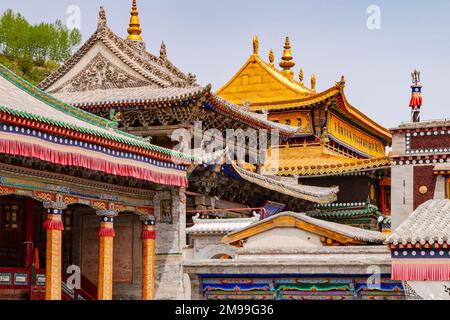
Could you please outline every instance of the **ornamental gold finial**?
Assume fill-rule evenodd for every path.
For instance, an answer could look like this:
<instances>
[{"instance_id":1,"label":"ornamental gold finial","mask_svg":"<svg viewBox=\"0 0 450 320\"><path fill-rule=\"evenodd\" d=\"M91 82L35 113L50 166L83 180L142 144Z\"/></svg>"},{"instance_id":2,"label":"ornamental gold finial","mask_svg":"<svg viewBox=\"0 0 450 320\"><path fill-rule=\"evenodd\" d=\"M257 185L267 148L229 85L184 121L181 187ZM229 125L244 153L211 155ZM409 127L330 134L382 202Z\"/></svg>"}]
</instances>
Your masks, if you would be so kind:
<instances>
[{"instance_id":1,"label":"ornamental gold finial","mask_svg":"<svg viewBox=\"0 0 450 320\"><path fill-rule=\"evenodd\" d=\"M299 74L299 79L300 83L303 83L304 77L303 70L301 67Z\"/></svg>"},{"instance_id":2,"label":"ornamental gold finial","mask_svg":"<svg viewBox=\"0 0 450 320\"><path fill-rule=\"evenodd\" d=\"M253 53L254 55L258 55L259 53L259 40L257 36L255 35L253 38Z\"/></svg>"},{"instance_id":3,"label":"ornamental gold finial","mask_svg":"<svg viewBox=\"0 0 450 320\"><path fill-rule=\"evenodd\" d=\"M141 41L143 40L141 35L142 31L141 26L140 28L139 14L136 0L133 0L132 7L130 22L128 30L129 37L126 39L131 40L137 41Z\"/></svg>"},{"instance_id":4,"label":"ornamental gold finial","mask_svg":"<svg viewBox=\"0 0 450 320\"><path fill-rule=\"evenodd\" d=\"M274 54L272 48L269 53L269 61L271 66L274 67Z\"/></svg>"},{"instance_id":5,"label":"ornamental gold finial","mask_svg":"<svg viewBox=\"0 0 450 320\"><path fill-rule=\"evenodd\" d=\"M295 62L293 61L293 57L291 53L291 47L289 37L286 37L282 59L282 60L279 65L282 69L283 67L282 73L291 80L293 80L293 73L290 69L294 67L295 66Z\"/></svg>"},{"instance_id":6,"label":"ornamental gold finial","mask_svg":"<svg viewBox=\"0 0 450 320\"><path fill-rule=\"evenodd\" d=\"M311 90L314 91L316 90L316 77L313 73L311 76Z\"/></svg>"}]
</instances>

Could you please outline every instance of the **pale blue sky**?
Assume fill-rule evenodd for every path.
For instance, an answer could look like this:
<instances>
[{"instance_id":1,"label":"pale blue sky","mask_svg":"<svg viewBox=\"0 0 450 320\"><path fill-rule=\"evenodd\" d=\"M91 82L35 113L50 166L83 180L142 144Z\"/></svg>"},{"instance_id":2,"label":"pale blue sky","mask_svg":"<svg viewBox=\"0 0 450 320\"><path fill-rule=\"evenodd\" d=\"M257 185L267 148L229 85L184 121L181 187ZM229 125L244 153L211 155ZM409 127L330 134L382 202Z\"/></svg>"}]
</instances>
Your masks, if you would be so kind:
<instances>
[{"instance_id":1,"label":"pale blue sky","mask_svg":"<svg viewBox=\"0 0 450 320\"><path fill-rule=\"evenodd\" d=\"M447 100L450 65L450 0L434 0L428 1L408 0L295 0L276 1L270 0L230 0L226 1L208 0L138 0L143 34L148 50L158 55L161 40L165 40L170 60L183 71L196 74L200 84L211 83L216 90L230 79L251 54L253 34L258 34L260 41L260 53L264 58L272 47L279 62L285 35L290 35L297 74L301 65L308 80L312 72L316 74L318 91L330 88L344 74L347 81L346 94L351 103L384 126L392 127L410 118L408 104L410 95L411 71L415 68L421 69L424 97L422 120L449 117ZM22 13L30 22L53 21L58 18L66 21L68 17L66 11L69 5L78 5L81 9L81 29L85 41L96 28L98 6L103 5L106 11L109 25L118 35L125 36L128 23L131 0L1 0L0 13L9 8ZM369 5L378 5L381 10L381 30L371 31L365 26L368 17L366 10Z\"/></svg>"}]
</instances>

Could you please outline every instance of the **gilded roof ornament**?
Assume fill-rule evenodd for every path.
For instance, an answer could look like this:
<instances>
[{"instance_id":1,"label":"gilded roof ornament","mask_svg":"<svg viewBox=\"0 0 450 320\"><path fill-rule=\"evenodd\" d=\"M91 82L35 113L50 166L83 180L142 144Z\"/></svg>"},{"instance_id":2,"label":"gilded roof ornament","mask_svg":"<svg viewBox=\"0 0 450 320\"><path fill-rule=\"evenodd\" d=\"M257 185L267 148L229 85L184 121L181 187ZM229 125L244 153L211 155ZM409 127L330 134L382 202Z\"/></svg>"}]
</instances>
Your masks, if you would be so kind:
<instances>
[{"instance_id":1,"label":"gilded roof ornament","mask_svg":"<svg viewBox=\"0 0 450 320\"><path fill-rule=\"evenodd\" d=\"M314 91L316 90L316 77L313 73L311 76L311 90Z\"/></svg>"},{"instance_id":2,"label":"gilded roof ornament","mask_svg":"<svg viewBox=\"0 0 450 320\"><path fill-rule=\"evenodd\" d=\"M272 48L269 53L269 61L271 66L274 67L274 54Z\"/></svg>"},{"instance_id":3,"label":"gilded roof ornament","mask_svg":"<svg viewBox=\"0 0 450 320\"><path fill-rule=\"evenodd\" d=\"M258 55L259 53L259 40L257 36L255 35L253 38L253 53L254 55Z\"/></svg>"},{"instance_id":4,"label":"gilded roof ornament","mask_svg":"<svg viewBox=\"0 0 450 320\"><path fill-rule=\"evenodd\" d=\"M97 29L99 31L103 29L107 24L106 14L104 9L102 5L99 10L98 26Z\"/></svg>"},{"instance_id":5,"label":"gilded roof ornament","mask_svg":"<svg viewBox=\"0 0 450 320\"><path fill-rule=\"evenodd\" d=\"M142 31L141 26L140 28L139 14L136 0L133 0L132 7L130 22L128 30L129 37L126 39L131 40L137 41L141 41L143 40L141 35Z\"/></svg>"},{"instance_id":6,"label":"gilded roof ornament","mask_svg":"<svg viewBox=\"0 0 450 320\"><path fill-rule=\"evenodd\" d=\"M336 87L340 89L344 89L345 87L346 81L344 76L342 74L340 81L336 82Z\"/></svg>"},{"instance_id":7,"label":"gilded roof ornament","mask_svg":"<svg viewBox=\"0 0 450 320\"><path fill-rule=\"evenodd\" d=\"M291 47L289 37L286 37L285 42L283 55L281 59L283 59L282 60L279 65L284 70L281 72L291 80L293 79L293 74L291 70L295 65L291 51Z\"/></svg>"},{"instance_id":8,"label":"gilded roof ornament","mask_svg":"<svg viewBox=\"0 0 450 320\"><path fill-rule=\"evenodd\" d=\"M303 69L300 69L299 75L299 79L300 83L303 83L304 78Z\"/></svg>"}]
</instances>

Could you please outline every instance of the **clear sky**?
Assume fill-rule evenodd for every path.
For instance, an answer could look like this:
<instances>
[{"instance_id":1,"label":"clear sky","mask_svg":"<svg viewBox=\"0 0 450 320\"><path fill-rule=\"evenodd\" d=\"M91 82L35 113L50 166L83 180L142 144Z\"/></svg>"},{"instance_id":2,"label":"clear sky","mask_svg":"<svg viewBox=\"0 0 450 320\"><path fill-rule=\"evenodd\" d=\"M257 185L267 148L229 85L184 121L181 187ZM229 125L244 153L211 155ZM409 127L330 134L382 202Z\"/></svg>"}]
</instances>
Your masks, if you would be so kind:
<instances>
[{"instance_id":1,"label":"clear sky","mask_svg":"<svg viewBox=\"0 0 450 320\"><path fill-rule=\"evenodd\" d=\"M216 90L228 81L248 58L252 50L252 36L258 34L260 42L260 55L267 59L268 51L273 48L277 62L279 61L285 36L290 35L297 75L301 65L308 84L311 73L316 73L318 91L328 89L344 74L347 81L346 93L350 103L386 127L392 127L410 118L408 104L410 95L411 71L415 68L421 69L424 98L422 119L432 119L450 117L447 105L450 77L450 0L421 1L417 0L291 0L278 1L268 0L138 0L143 35L149 51L158 54L161 40L166 43L169 59L183 71L195 73L200 84L211 83ZM21 13L31 22L52 21L56 19L68 21L67 8L72 5L79 6L81 14L81 30L85 41L96 29L98 9L101 4L105 7L109 25L118 35L125 36L129 20L130 0L0 0L0 13L9 8ZM377 5L381 11L380 30L370 30L367 26L367 7Z\"/></svg>"}]
</instances>

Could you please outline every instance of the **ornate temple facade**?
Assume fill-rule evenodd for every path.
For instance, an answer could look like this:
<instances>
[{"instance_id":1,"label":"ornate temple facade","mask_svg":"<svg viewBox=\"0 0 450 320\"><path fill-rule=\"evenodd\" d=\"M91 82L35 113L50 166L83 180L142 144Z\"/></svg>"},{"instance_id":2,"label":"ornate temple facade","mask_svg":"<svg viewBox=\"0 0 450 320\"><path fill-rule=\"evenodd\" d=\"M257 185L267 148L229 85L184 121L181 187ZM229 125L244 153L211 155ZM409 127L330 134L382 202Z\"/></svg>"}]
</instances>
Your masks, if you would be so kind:
<instances>
[{"instance_id":1,"label":"ornate temple facade","mask_svg":"<svg viewBox=\"0 0 450 320\"><path fill-rule=\"evenodd\" d=\"M404 299L403 283L391 279L391 253L385 243L390 226L390 159L386 156L385 147L391 144L391 134L348 103L344 93L344 78L323 93L316 92L316 79L313 75L309 89L303 82L303 70L295 81L290 43L286 40L280 71L274 66L274 55L269 54L269 64L260 58L258 38L253 41L253 55L231 81L216 93L198 84L194 75L182 72L169 60L166 46L163 42L158 56L148 52L143 38L136 1L133 2L127 39L121 38L108 27L105 10L100 9L97 29L75 54L35 88L2 67L0 81L1 160L0 203L0 297L16 297L18 290L22 297L57 299L246 299ZM240 161L227 151L212 155L173 149L179 143L171 138L180 128L192 133L186 140L190 143L213 128L225 138L227 129L264 131L269 134L253 144L244 142L245 160ZM81 286L74 289L66 286L74 265L79 267ZM266 150L265 162L251 164L247 156ZM264 150L275 131L277 144ZM381 276L377 286L369 285L374 274ZM238 141L232 141L233 148L238 147Z\"/></svg>"},{"instance_id":2,"label":"ornate temple facade","mask_svg":"<svg viewBox=\"0 0 450 320\"><path fill-rule=\"evenodd\" d=\"M409 105L411 109L411 122L405 122L393 129L392 178L393 185L392 220L394 231L385 242L390 246L392 262L392 278L403 282L407 299L414 300L450 300L450 227L449 158L450 146L448 137L450 133L448 120L420 121L422 102L422 86L420 82L420 73L417 69L412 72L412 93Z\"/></svg>"},{"instance_id":3,"label":"ornate temple facade","mask_svg":"<svg viewBox=\"0 0 450 320\"><path fill-rule=\"evenodd\" d=\"M390 251L383 243L386 239L386 234L313 218L303 214L291 212L283 212L260 221L259 217L243 219L228 219L216 220L195 218L195 225L187 230L193 240L192 248L186 251L186 258L183 271L188 274L191 280L191 298L196 299L219 300L225 299L288 300L399 300L405 299L402 282L390 280L391 264Z\"/></svg>"},{"instance_id":4,"label":"ornate temple facade","mask_svg":"<svg viewBox=\"0 0 450 320\"><path fill-rule=\"evenodd\" d=\"M192 162L191 157L151 144L143 139L117 130L117 122L106 120L62 102L28 83L0 65L0 192L2 196L0 200L0 298L24 298L56 300L65 299L113 299L113 282L123 284L114 288L114 295L127 295L126 290L134 289L135 295L144 299L153 299L155 292L155 221L170 213L175 225L181 224L179 212L185 207L184 188L188 185L187 172ZM165 245L177 246L175 228L159 226L157 230L166 236ZM75 271L73 264L82 269L81 287L69 287L67 277ZM136 278L142 279L138 284Z\"/></svg>"},{"instance_id":5,"label":"ornate temple facade","mask_svg":"<svg viewBox=\"0 0 450 320\"><path fill-rule=\"evenodd\" d=\"M169 136L178 129L186 129L202 136L210 128L225 134L227 129L264 131L276 134L283 141L299 132L297 127L277 123L225 100L211 92L211 86L199 86L193 75L183 73L168 60L166 46L162 43L159 57L147 52L142 38L136 1L133 1L128 38L118 37L108 26L104 9L100 9L97 30L71 58L35 88L2 67L2 76L9 85L2 92L0 105L13 115L4 117L8 123L17 117L19 126L5 127L5 134L38 135L38 139L45 139L50 152L39 144L28 152L20 145L1 144L6 164L27 167L16 172L19 177L6 178L1 205L5 213L4 228L11 233L0 242L0 267L4 282L0 283L0 293L13 298L25 297L55 299L181 299L186 297L188 285L183 275L184 249L190 240L186 233L186 225L192 225L192 216L204 210L207 216L238 217L252 216L254 210L268 215L283 209L301 211L336 201L339 188L332 186L309 186L273 175L263 174L257 166L221 155L226 160L221 164L209 164L202 155L171 151L176 143ZM81 276L80 288L67 287L67 276L76 265ZM246 153L259 153L261 140L256 144L244 145ZM41 122L42 132L27 129L36 121ZM196 131L197 121L203 122L203 127ZM7 259L10 254L15 254L16 260ZM26 138L23 143L32 143L32 138ZM26 261L20 258L26 250ZM19 288L22 296L15 296Z\"/></svg>"},{"instance_id":6,"label":"ornate temple facade","mask_svg":"<svg viewBox=\"0 0 450 320\"><path fill-rule=\"evenodd\" d=\"M390 162L386 152L386 147L391 145L391 132L372 120L348 102L344 91L346 83L344 77L330 88L322 92L316 90L316 76L312 74L310 87L305 84L303 71L301 68L297 80L292 69L295 65L289 38L286 38L283 55L279 64L281 70L277 69L273 52L269 52L269 62L264 61L259 52L259 41L256 36L253 40L253 53L236 74L221 88L217 91L218 95L249 110L267 115L268 119L278 123L298 127L299 131L278 146L276 151L280 158L278 162L267 161L263 169L280 177L295 177L302 183L319 186L334 185L339 186L341 191L338 196L338 201L330 208L318 208L311 213L318 218L323 211L322 218L336 217L348 224L378 230L377 221L380 215L390 215ZM376 216L371 213L370 206L378 208ZM342 213L335 213L336 209Z\"/></svg>"}]
</instances>

